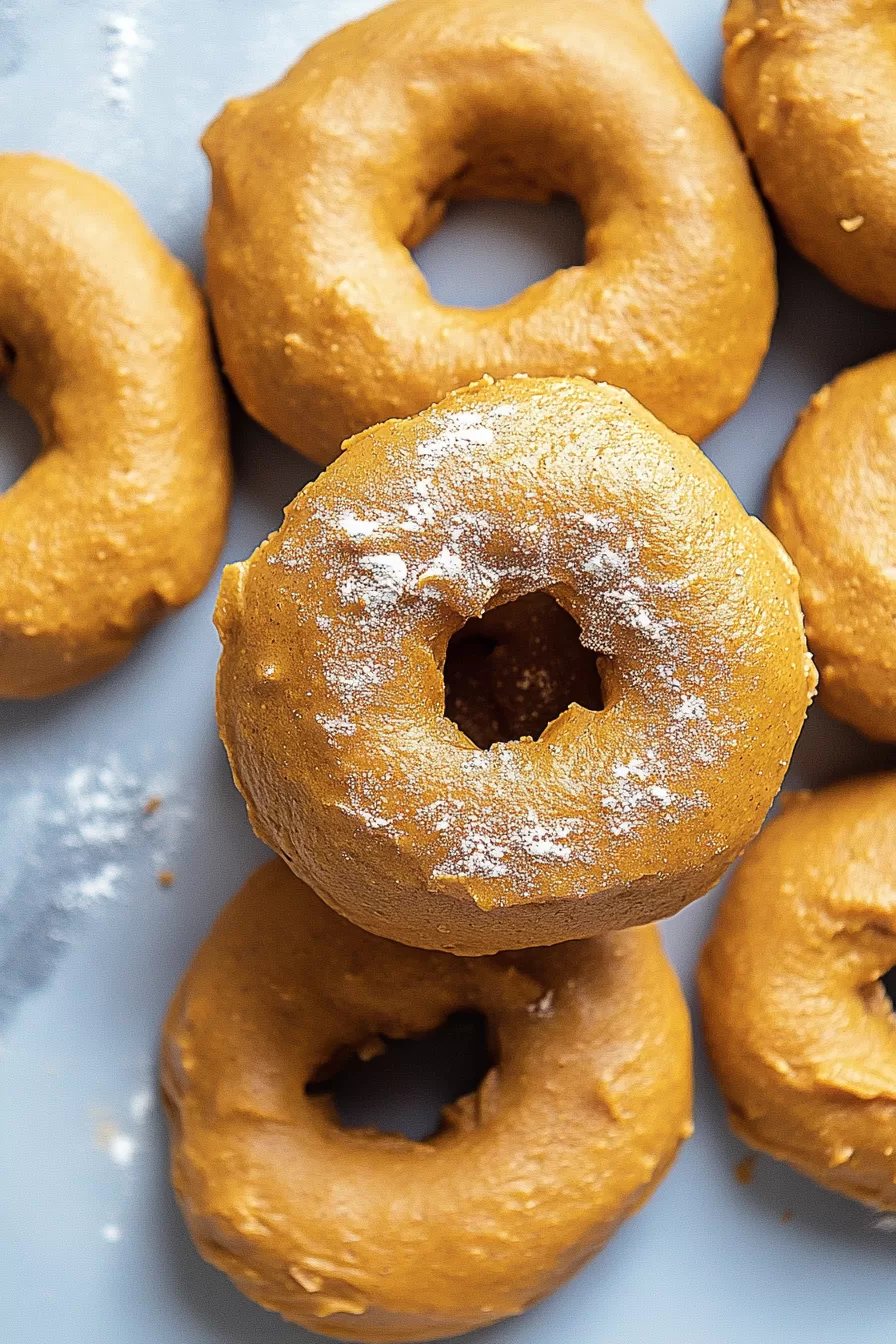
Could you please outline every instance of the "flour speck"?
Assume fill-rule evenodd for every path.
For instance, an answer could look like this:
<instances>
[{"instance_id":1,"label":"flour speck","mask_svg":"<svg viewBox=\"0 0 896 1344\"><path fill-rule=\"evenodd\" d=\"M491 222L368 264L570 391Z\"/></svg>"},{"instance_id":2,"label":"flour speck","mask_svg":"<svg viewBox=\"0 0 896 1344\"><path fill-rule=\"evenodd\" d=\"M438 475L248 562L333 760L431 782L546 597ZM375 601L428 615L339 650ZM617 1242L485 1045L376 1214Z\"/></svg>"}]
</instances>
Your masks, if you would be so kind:
<instances>
[{"instance_id":1,"label":"flour speck","mask_svg":"<svg viewBox=\"0 0 896 1344\"><path fill-rule=\"evenodd\" d=\"M108 102L119 110L127 110L132 103L132 80L142 65L153 44L140 28L139 11L143 6L138 4L129 12L110 13L105 16L102 26L103 42L109 57L104 82L104 89Z\"/></svg>"}]
</instances>

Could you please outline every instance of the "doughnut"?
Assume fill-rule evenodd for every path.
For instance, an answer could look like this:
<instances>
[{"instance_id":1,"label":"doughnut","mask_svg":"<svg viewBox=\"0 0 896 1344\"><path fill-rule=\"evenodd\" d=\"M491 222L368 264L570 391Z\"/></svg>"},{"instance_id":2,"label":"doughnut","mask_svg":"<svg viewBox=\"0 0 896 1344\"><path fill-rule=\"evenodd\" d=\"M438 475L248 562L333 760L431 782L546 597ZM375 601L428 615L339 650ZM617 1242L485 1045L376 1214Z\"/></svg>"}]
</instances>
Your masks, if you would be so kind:
<instances>
[{"instance_id":1,"label":"doughnut","mask_svg":"<svg viewBox=\"0 0 896 1344\"><path fill-rule=\"evenodd\" d=\"M873 738L896 742L896 415L896 355L889 354L844 373L811 400L773 472L766 512L768 523L796 564L809 641L820 670L820 699L825 708Z\"/></svg>"},{"instance_id":2,"label":"doughnut","mask_svg":"<svg viewBox=\"0 0 896 1344\"><path fill-rule=\"evenodd\" d=\"M764 192L794 247L839 287L860 300L886 308L896 308L896 161L891 150L896 130L896 64L893 53L893 4L884 0L731 0L725 20L724 90L726 106L738 130Z\"/></svg>"},{"instance_id":3,"label":"doughnut","mask_svg":"<svg viewBox=\"0 0 896 1344\"><path fill-rule=\"evenodd\" d=\"M461 389L421 415L369 429L287 508L283 525L245 562L225 570L216 615L222 645L217 720L257 834L339 912L373 932L405 943L472 955L583 937L669 915L711 887L760 826L781 782L814 685L797 598L797 575L776 539L744 511L719 473L693 444L670 433L625 392L585 380L518 378ZM444 714L447 642L471 619L536 591L548 593L574 620L599 669L602 709L571 703L542 732L482 749Z\"/></svg>"},{"instance_id":4,"label":"doughnut","mask_svg":"<svg viewBox=\"0 0 896 1344\"><path fill-rule=\"evenodd\" d=\"M896 964L896 773L831 786L814 794L798 795L752 846L732 880L701 958L698 978L706 1040L714 1071L727 1101L730 1125L741 1140L790 1164L825 1187L877 1207L896 1211L896 1015L881 980Z\"/></svg>"},{"instance_id":5,"label":"doughnut","mask_svg":"<svg viewBox=\"0 0 896 1344\"><path fill-rule=\"evenodd\" d=\"M483 374L584 375L623 386L672 427L700 441L742 405L766 353L776 304L773 243L765 216L729 122L694 86L639 3L606 4L604 0L401 0L319 41L273 88L229 103L203 138L214 178L207 234L207 285L226 371L247 410L280 438L322 465L333 461L343 440L382 420L411 415ZM439 226L449 199L486 197L546 201L559 192L577 199L586 227L585 264L562 270L487 312L435 302L409 251Z\"/></svg>"},{"instance_id":6,"label":"doughnut","mask_svg":"<svg viewBox=\"0 0 896 1344\"><path fill-rule=\"evenodd\" d=\"M153 237L132 205L110 184L73 166L35 155L0 153L0 370L12 397L32 414L42 438L43 453L0 498L0 697L33 698L66 690L117 665L147 628L197 595L211 574L224 538L230 491L230 471L225 410L202 299L187 270Z\"/></svg>"},{"instance_id":7,"label":"doughnut","mask_svg":"<svg viewBox=\"0 0 896 1344\"><path fill-rule=\"evenodd\" d=\"M691 1130L691 1049L687 1008L654 928L631 930L551 949L473 960L405 947L362 932L329 909L276 859L257 871L218 919L174 997L163 1031L162 1088L171 1125L173 1183L197 1249L254 1301L313 1331L353 1341L429 1340L455 1335L521 1312L569 1278L651 1194ZM438 1133L421 1142L371 1129L343 1129L329 1095L309 1095L304 1088L352 1051L367 1059L382 1050L385 1038L423 1036L464 1008L486 1015L496 1062L478 1089L445 1109Z\"/></svg>"}]
</instances>

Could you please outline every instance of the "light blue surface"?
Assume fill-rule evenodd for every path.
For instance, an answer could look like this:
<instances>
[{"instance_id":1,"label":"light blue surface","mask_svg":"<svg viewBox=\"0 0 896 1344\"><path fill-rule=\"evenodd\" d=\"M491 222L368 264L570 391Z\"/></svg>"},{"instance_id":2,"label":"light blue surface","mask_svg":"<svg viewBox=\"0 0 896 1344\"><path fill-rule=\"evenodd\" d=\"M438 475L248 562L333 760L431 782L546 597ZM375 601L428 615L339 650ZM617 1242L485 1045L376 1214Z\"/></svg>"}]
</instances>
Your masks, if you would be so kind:
<instances>
[{"instance_id":1,"label":"light blue surface","mask_svg":"<svg viewBox=\"0 0 896 1344\"><path fill-rule=\"evenodd\" d=\"M168 996L213 915L265 853L251 834L215 733L211 689L218 644L210 622L215 582L192 607L151 634L122 668L80 691L36 705L0 705L0 782L5 800L0 835L0 1344L289 1344L309 1337L248 1303L192 1250L167 1187L165 1130L156 1107L143 1115L153 1083L158 1027ZM752 1186L737 1185L731 1170L745 1151L728 1136L717 1096L698 1055L697 1132L655 1198L571 1284L531 1313L481 1334L482 1343L699 1344L890 1344L896 1319L896 1237L877 1229L872 1213L817 1189L778 1164L760 1158ZM109 0L25 0L0 5L0 149L35 149L63 156L118 181L170 245L198 269L209 178L196 139L226 97L254 90L278 75L316 35L366 9L365 0ZM746 409L706 446L750 510L759 510L768 469L807 396L840 368L896 345L896 321L841 297L806 266L784 254L781 314L771 356ZM575 220L481 205L459 209L420 255L437 293L446 300L491 303L576 255ZM238 415L235 434L240 483L225 558L243 558L279 520L282 507L312 474L311 468ZM694 76L713 97L718 84L720 0L657 0L651 7ZM894 760L815 710L797 752L791 783L816 783ZM711 896L666 926L666 942L690 990L693 961L715 905ZM0 481L21 470L23 420L0 403ZM156 791L166 798L157 813L144 818L141 803ZM173 869L176 885L164 890L155 875Z\"/></svg>"}]
</instances>

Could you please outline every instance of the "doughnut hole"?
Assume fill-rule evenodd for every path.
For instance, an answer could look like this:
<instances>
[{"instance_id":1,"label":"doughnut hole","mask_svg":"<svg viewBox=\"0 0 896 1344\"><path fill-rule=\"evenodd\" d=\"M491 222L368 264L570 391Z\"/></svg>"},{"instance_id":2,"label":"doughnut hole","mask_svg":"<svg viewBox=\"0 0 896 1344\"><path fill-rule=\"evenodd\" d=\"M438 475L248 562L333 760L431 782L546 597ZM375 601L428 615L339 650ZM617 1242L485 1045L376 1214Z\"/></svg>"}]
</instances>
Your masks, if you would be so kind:
<instances>
[{"instance_id":1,"label":"doughnut hole","mask_svg":"<svg viewBox=\"0 0 896 1344\"><path fill-rule=\"evenodd\" d=\"M549 724L574 703L593 711L605 707L596 654L582 645L578 623L547 593L537 591L491 609L480 618L471 619L449 640L444 666L445 713L475 745L485 750L497 742L540 737Z\"/></svg>"},{"instance_id":2,"label":"doughnut hole","mask_svg":"<svg viewBox=\"0 0 896 1344\"><path fill-rule=\"evenodd\" d=\"M465 1010L452 1013L441 1025L423 1036L410 1038L373 1037L354 1050L348 1047L324 1063L305 1087L309 1097L329 1097L339 1123L346 1129L376 1130L384 1134L398 1134L418 1142L435 1137L444 1126L444 1111L462 1098L472 1098L498 1061L486 1017L478 1011Z\"/></svg>"},{"instance_id":3,"label":"doughnut hole","mask_svg":"<svg viewBox=\"0 0 896 1344\"><path fill-rule=\"evenodd\" d=\"M25 472L42 451L42 444L39 432L33 419L26 409L14 400L0 382L0 494L9 489ZM7 378L15 361L15 351L7 342L0 340L0 379Z\"/></svg>"},{"instance_id":4,"label":"doughnut hole","mask_svg":"<svg viewBox=\"0 0 896 1344\"><path fill-rule=\"evenodd\" d=\"M896 965L881 976L860 987L860 994L867 1010L872 1016L892 1021L896 1026Z\"/></svg>"},{"instance_id":5,"label":"doughnut hole","mask_svg":"<svg viewBox=\"0 0 896 1344\"><path fill-rule=\"evenodd\" d=\"M496 307L559 270L582 265L585 259L585 225L578 204L569 196L555 195L545 202L493 199L450 201L439 226L412 253L436 301L446 306L482 309Z\"/></svg>"},{"instance_id":6,"label":"doughnut hole","mask_svg":"<svg viewBox=\"0 0 896 1344\"><path fill-rule=\"evenodd\" d=\"M879 982L884 994L889 1001L889 1005L890 1011L896 1013L896 965L881 977Z\"/></svg>"}]
</instances>

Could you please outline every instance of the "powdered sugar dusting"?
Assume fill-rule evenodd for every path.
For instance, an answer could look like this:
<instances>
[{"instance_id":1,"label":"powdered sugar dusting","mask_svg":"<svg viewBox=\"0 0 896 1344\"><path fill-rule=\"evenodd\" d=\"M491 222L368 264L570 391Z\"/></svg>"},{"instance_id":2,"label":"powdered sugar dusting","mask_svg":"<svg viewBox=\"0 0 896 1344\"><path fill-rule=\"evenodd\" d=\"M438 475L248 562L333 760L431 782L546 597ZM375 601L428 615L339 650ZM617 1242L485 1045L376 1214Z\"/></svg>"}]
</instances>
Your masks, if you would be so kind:
<instances>
[{"instance_id":1,"label":"powdered sugar dusting","mask_svg":"<svg viewBox=\"0 0 896 1344\"><path fill-rule=\"evenodd\" d=\"M336 526L346 533L349 538L354 541L360 541L374 534L380 528L380 522L375 519L362 519L352 510L346 510L336 519Z\"/></svg>"},{"instance_id":2,"label":"powdered sugar dusting","mask_svg":"<svg viewBox=\"0 0 896 1344\"><path fill-rule=\"evenodd\" d=\"M129 1102L129 1111L132 1118L137 1124L143 1124L155 1108L155 1093L151 1087L142 1087L133 1094Z\"/></svg>"},{"instance_id":3,"label":"powdered sugar dusting","mask_svg":"<svg viewBox=\"0 0 896 1344\"><path fill-rule=\"evenodd\" d=\"M619 836L633 833L646 812L657 807L666 811L708 806L708 800L699 793L684 795L674 792L663 781L667 776L668 764L652 747L641 757L635 756L624 762L618 762L612 767L613 784L600 798L601 807L610 814L610 833Z\"/></svg>"},{"instance_id":4,"label":"powdered sugar dusting","mask_svg":"<svg viewBox=\"0 0 896 1344\"><path fill-rule=\"evenodd\" d=\"M0 1026L23 994L43 983L64 950L79 918L128 894L135 879L142 878L155 885L155 872L171 865L173 851L191 812L174 780L163 771L131 769L113 752L104 757L77 762L57 774L44 771L23 788L20 781L10 781L8 805L0 822L0 848L5 859L0 874Z\"/></svg>"},{"instance_id":5,"label":"powdered sugar dusting","mask_svg":"<svg viewBox=\"0 0 896 1344\"><path fill-rule=\"evenodd\" d=\"M128 10L105 14L102 25L103 38L108 57L107 69L104 79L104 90L109 103L121 110L129 109L132 101L132 81L154 45L141 29L140 22L141 4L136 4Z\"/></svg>"},{"instance_id":6,"label":"powdered sugar dusting","mask_svg":"<svg viewBox=\"0 0 896 1344\"><path fill-rule=\"evenodd\" d=\"M408 572L406 563L398 553L361 556L357 563L359 572L344 581L340 591L346 603L359 603L370 610L380 611L392 608L405 590Z\"/></svg>"},{"instance_id":7,"label":"powdered sugar dusting","mask_svg":"<svg viewBox=\"0 0 896 1344\"><path fill-rule=\"evenodd\" d=\"M492 899L486 884L511 881L517 897L537 892L544 868L590 871L583 895L594 889L613 849L660 827L674 827L708 806L706 796L691 783L694 769L722 762L729 745L718 732L694 666L693 642L683 643L682 618L695 575L657 558L637 518L623 517L619 508L573 505L588 489L567 492L565 506L544 503L555 445L539 443L521 449L511 404L484 400L459 411L431 410L425 437L401 448L401 464L382 491L373 482L363 507L324 479L308 489L305 528L288 532L267 560L327 588L325 643L317 643L323 704L317 705L316 722L337 751L352 751L351 769L342 764L340 811L368 831L405 848L423 828L437 843L431 872L434 882L470 881L469 893L485 907ZM583 800L581 780L567 774L566 747L554 739L549 754L524 742L473 749L447 727L437 743L417 731L406 747L391 707L403 703L422 629L438 630L448 615L454 627L498 602L538 590L575 593L583 644L613 661L623 697L620 707L641 702L652 707L634 729L594 738L601 764ZM370 731L387 721L398 775L367 768ZM578 432L583 462L614 444L614 423L605 419ZM538 774L554 771L556 799L570 799L561 819L543 807L544 794L534 786L532 749L540 750ZM456 751L453 784L441 776L449 747ZM708 635L699 654L710 663L717 657ZM601 711L581 711L588 719L595 734ZM408 775L419 771L419 797L408 786Z\"/></svg>"},{"instance_id":8,"label":"powdered sugar dusting","mask_svg":"<svg viewBox=\"0 0 896 1344\"><path fill-rule=\"evenodd\" d=\"M440 434L424 440L417 446L417 453L425 467L435 467L451 454L472 446L484 447L493 444L495 437L493 429L484 423L482 412L446 412L443 417L443 428Z\"/></svg>"},{"instance_id":9,"label":"powdered sugar dusting","mask_svg":"<svg viewBox=\"0 0 896 1344\"><path fill-rule=\"evenodd\" d=\"M569 845L561 842L566 841L576 823L555 824L550 832L538 818L536 813L530 808L528 815L528 823L519 831L519 843L524 852L534 858L547 858L570 859L572 851Z\"/></svg>"},{"instance_id":10,"label":"powdered sugar dusting","mask_svg":"<svg viewBox=\"0 0 896 1344\"><path fill-rule=\"evenodd\" d=\"M683 722L691 720L705 720L707 716L707 708L705 699L695 695L689 695L684 697L672 712L673 719L679 722Z\"/></svg>"}]
</instances>

